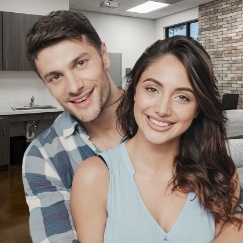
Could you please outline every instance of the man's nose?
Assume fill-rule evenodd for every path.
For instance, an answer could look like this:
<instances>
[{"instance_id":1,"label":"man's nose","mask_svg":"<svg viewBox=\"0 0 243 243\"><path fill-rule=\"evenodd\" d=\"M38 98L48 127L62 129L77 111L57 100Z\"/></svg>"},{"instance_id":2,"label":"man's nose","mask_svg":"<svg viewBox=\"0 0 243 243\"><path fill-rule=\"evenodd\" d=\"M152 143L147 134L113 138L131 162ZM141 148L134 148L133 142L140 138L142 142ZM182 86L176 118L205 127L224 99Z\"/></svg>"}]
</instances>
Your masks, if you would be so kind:
<instances>
[{"instance_id":1,"label":"man's nose","mask_svg":"<svg viewBox=\"0 0 243 243\"><path fill-rule=\"evenodd\" d=\"M72 74L68 74L67 76L66 74L66 90L68 93L72 93L74 94L78 93L79 90L83 88L84 84L82 79L76 75Z\"/></svg>"}]
</instances>

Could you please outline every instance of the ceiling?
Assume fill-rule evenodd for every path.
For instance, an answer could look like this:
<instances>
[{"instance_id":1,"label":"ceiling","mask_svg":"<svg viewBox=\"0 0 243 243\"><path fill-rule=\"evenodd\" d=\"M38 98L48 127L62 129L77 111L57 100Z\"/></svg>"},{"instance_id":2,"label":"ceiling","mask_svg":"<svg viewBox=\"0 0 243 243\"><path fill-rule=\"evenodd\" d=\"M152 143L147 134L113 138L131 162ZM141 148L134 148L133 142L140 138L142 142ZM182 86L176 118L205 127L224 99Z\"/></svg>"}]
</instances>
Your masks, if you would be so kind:
<instances>
[{"instance_id":1,"label":"ceiling","mask_svg":"<svg viewBox=\"0 0 243 243\"><path fill-rule=\"evenodd\" d=\"M206 3L214 0L154 0L154 1L171 4L170 6L150 13L145 14L133 13L125 11L131 8L143 3L148 0L110 0L119 4L117 8L102 6L105 0L69 0L69 6L70 10L87 11L102 13L109 14L124 16L136 17L150 19L156 19L192 8L193 8Z\"/></svg>"}]
</instances>

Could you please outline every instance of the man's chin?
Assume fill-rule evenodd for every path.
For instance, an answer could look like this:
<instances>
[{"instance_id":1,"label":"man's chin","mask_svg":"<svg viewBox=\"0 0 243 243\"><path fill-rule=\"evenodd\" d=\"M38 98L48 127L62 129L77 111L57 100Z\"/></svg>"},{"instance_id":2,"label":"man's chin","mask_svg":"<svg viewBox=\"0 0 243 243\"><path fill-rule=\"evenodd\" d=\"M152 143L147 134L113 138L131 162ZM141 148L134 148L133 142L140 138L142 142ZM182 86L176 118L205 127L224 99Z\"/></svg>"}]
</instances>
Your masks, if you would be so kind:
<instances>
[{"instance_id":1,"label":"man's chin","mask_svg":"<svg viewBox=\"0 0 243 243\"><path fill-rule=\"evenodd\" d=\"M89 113L85 111L67 111L79 120L80 122L85 123L94 121L99 117L100 113L101 112L96 111L96 112Z\"/></svg>"}]
</instances>

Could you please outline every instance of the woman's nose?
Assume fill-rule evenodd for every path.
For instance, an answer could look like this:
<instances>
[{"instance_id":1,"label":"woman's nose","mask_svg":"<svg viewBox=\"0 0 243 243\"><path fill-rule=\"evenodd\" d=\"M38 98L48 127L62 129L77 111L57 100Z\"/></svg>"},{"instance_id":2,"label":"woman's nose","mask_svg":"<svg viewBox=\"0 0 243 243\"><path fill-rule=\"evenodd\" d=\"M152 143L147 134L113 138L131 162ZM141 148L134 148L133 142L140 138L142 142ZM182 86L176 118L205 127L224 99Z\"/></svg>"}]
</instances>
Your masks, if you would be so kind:
<instances>
[{"instance_id":1,"label":"woman's nose","mask_svg":"<svg viewBox=\"0 0 243 243\"><path fill-rule=\"evenodd\" d=\"M154 107L155 112L161 117L170 115L172 111L172 107L170 99L165 96L163 97L159 98L161 99L156 100L156 103Z\"/></svg>"}]
</instances>

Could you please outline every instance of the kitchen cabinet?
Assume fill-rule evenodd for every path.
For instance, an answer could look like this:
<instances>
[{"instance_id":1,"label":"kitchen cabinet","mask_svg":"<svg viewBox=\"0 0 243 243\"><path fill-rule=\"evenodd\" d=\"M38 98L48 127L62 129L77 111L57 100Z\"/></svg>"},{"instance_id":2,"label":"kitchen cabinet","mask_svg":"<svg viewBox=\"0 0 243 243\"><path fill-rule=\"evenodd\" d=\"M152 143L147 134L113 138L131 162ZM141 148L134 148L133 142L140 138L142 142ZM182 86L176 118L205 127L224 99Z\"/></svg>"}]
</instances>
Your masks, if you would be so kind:
<instances>
[{"instance_id":1,"label":"kitchen cabinet","mask_svg":"<svg viewBox=\"0 0 243 243\"><path fill-rule=\"evenodd\" d=\"M9 135L9 127L8 116L0 116L0 171L3 170L8 170L9 162L10 150L8 145L10 140Z\"/></svg>"},{"instance_id":2,"label":"kitchen cabinet","mask_svg":"<svg viewBox=\"0 0 243 243\"><path fill-rule=\"evenodd\" d=\"M2 12L0 12L0 37L1 35L0 42L0 46L1 50L4 49L2 47ZM2 51L0 52L0 72L2 69L2 53L1 55Z\"/></svg>"},{"instance_id":3,"label":"kitchen cabinet","mask_svg":"<svg viewBox=\"0 0 243 243\"><path fill-rule=\"evenodd\" d=\"M2 23L0 32L2 28L2 51L3 49L2 56L2 70L11 71L29 71L33 70L26 57L26 36L28 32L36 21L37 21L42 17L39 15L34 15L17 13L7 12L1 12L2 18Z\"/></svg>"},{"instance_id":4,"label":"kitchen cabinet","mask_svg":"<svg viewBox=\"0 0 243 243\"><path fill-rule=\"evenodd\" d=\"M62 111L59 111L55 112L50 112L32 113L26 113L15 115L9 115L9 123L16 122L30 121L37 120L54 120L58 115L62 113Z\"/></svg>"},{"instance_id":5,"label":"kitchen cabinet","mask_svg":"<svg viewBox=\"0 0 243 243\"><path fill-rule=\"evenodd\" d=\"M57 112L29 113L13 115L4 115L0 116L0 171L7 170L9 169L10 163L10 135L11 125L12 123L25 122L39 120L41 121L46 120L53 120L63 111L59 111Z\"/></svg>"}]
</instances>

